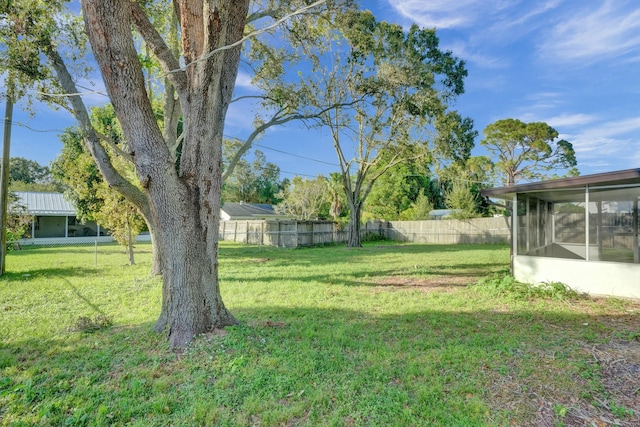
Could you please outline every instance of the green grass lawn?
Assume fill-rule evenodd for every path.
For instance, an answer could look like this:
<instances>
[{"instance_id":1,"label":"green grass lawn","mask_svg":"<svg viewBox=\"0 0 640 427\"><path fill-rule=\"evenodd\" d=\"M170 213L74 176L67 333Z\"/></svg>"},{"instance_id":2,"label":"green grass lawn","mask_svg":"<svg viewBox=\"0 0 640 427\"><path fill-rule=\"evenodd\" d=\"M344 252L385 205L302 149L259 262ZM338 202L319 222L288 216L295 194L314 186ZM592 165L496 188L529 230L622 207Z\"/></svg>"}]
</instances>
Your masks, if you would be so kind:
<instances>
[{"instance_id":1,"label":"green grass lawn","mask_svg":"<svg viewBox=\"0 0 640 427\"><path fill-rule=\"evenodd\" d=\"M164 337L151 331L160 309L160 280L149 276L151 248L143 243L136 248L137 266L129 266L122 247L100 246L96 265L93 247L54 247L10 252L7 261L7 272L0 280L0 425L97 425L174 426L245 425L268 426L397 426L592 425L638 425L640 421L640 304L631 300L579 298L563 293L520 293L500 284L471 285L480 278L507 268L509 251L505 246L466 245L446 246L374 242L359 250L336 246L292 250L223 243L220 253L221 288L225 302L242 325L198 337L182 355L169 351Z\"/></svg>"}]
</instances>

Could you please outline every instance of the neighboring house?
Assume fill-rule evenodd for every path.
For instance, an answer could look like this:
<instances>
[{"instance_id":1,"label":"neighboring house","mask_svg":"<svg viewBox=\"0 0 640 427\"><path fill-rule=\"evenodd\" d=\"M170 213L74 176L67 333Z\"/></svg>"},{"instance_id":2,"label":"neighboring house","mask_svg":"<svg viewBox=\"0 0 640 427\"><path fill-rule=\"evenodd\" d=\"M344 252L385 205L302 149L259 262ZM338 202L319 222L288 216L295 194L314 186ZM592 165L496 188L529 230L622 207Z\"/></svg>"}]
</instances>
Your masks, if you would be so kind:
<instances>
[{"instance_id":1,"label":"neighboring house","mask_svg":"<svg viewBox=\"0 0 640 427\"><path fill-rule=\"evenodd\" d=\"M64 198L63 194L59 193L33 192L15 192L18 199L17 203L25 207L27 212L32 218L29 238L23 239L23 243L36 243L41 244L58 243L57 240L62 239L66 242L71 242L66 239L74 239L79 242L87 239L92 241L99 237L111 241L112 239L105 230L93 221L87 221L83 223L76 217L76 211L69 201Z\"/></svg>"},{"instance_id":2,"label":"neighboring house","mask_svg":"<svg viewBox=\"0 0 640 427\"><path fill-rule=\"evenodd\" d=\"M267 204L259 204L239 202L225 202L222 207L221 212L221 220L224 221L247 220L271 220L292 219L291 215L280 214L276 213L273 205Z\"/></svg>"},{"instance_id":3,"label":"neighboring house","mask_svg":"<svg viewBox=\"0 0 640 427\"><path fill-rule=\"evenodd\" d=\"M77 218L77 214L72 204L60 193L32 192L14 192L18 198L18 204L24 206L27 212L32 218L29 237L21 240L21 244L45 244L68 243L79 243L87 241L113 241L112 237L108 235L108 231L102 228L93 221L82 222ZM237 220L292 219L287 215L277 214L272 205L264 204L234 203L226 202L221 210L221 220ZM149 233L142 233L136 240L149 240Z\"/></svg>"},{"instance_id":4,"label":"neighboring house","mask_svg":"<svg viewBox=\"0 0 640 427\"><path fill-rule=\"evenodd\" d=\"M528 283L561 282L579 291L623 297L640 298L640 259L639 232L640 168L482 190L482 196L507 200L515 207L515 219L512 223L512 272L516 279Z\"/></svg>"}]
</instances>

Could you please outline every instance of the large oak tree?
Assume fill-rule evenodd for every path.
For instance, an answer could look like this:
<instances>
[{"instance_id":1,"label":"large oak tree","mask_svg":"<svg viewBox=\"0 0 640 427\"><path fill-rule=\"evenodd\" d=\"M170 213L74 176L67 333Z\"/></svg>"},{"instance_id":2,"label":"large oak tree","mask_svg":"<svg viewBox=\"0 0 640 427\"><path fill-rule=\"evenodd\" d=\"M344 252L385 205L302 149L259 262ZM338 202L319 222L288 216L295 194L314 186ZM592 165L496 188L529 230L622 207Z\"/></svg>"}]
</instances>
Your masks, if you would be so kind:
<instances>
[{"instance_id":1,"label":"large oak tree","mask_svg":"<svg viewBox=\"0 0 640 427\"><path fill-rule=\"evenodd\" d=\"M87 32L109 96L125 136L156 227L156 244L161 246L164 255L162 312L156 328L166 329L172 347L182 347L196 335L209 330L235 324L236 320L223 304L218 281L218 236L222 178L222 147L224 120L234 88L248 11L248 0L191 1L179 0L174 2L180 30L185 69L181 68L178 60L149 22L146 14L139 4L128 0L83 0L82 7ZM181 155L178 168L158 126L147 91L132 33L132 24L137 27L156 56L176 92L182 112L183 130Z\"/></svg>"},{"instance_id":2,"label":"large oak tree","mask_svg":"<svg viewBox=\"0 0 640 427\"><path fill-rule=\"evenodd\" d=\"M291 17L313 9L325 1L311 3L295 0L255 4L249 14L248 1L207 1L139 2L123 0L82 2L84 23L110 99L122 128L128 149L117 153L134 164L138 183L130 181L118 171L108 149L113 143L93 127L76 82L83 76L70 72L82 68L73 63L82 55L76 48L83 46L83 38L72 21L59 14L66 1L17 0L0 5L1 23L0 27L7 43L7 60L0 68L20 74L21 89L38 88L38 97L68 109L77 119L87 148L107 183L136 206L145 217L152 235L155 264L163 274L163 308L155 329L167 331L172 347L183 347L195 334L237 322L222 303L217 276L218 231L222 166L222 129L234 86L242 42L255 34L255 22L270 22L271 29ZM159 67L164 97L163 120L154 117L151 105L154 98L148 80L154 67ZM174 18L163 9L167 5L172 6ZM280 116L268 125L283 123ZM256 135L265 129L259 126Z\"/></svg>"}]
</instances>

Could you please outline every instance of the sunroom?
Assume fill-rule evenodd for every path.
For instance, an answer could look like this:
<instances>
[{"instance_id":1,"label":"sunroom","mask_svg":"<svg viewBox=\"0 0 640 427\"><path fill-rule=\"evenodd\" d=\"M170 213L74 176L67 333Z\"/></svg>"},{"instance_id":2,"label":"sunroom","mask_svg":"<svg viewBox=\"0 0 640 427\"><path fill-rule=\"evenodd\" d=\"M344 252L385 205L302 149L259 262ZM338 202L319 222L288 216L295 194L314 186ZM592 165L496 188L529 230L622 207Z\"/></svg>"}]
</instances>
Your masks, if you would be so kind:
<instances>
[{"instance_id":1,"label":"sunroom","mask_svg":"<svg viewBox=\"0 0 640 427\"><path fill-rule=\"evenodd\" d=\"M640 298L640 248L638 236L639 230L640 168L612 172L488 189L481 191L484 197L504 199L513 207L515 219L512 223L512 271L515 278L528 283L561 282L576 290L596 294Z\"/></svg>"}]
</instances>

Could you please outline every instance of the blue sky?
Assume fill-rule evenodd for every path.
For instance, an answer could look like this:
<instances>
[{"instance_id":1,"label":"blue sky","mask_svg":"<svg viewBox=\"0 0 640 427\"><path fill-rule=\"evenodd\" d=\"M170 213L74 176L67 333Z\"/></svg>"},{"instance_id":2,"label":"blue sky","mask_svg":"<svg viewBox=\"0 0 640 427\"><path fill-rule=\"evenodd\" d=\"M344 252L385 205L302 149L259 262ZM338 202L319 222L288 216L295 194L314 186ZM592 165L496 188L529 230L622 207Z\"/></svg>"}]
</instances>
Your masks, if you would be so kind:
<instances>
[{"instance_id":1,"label":"blue sky","mask_svg":"<svg viewBox=\"0 0 640 427\"><path fill-rule=\"evenodd\" d=\"M379 19L407 26L414 22L423 27L436 27L442 47L466 61L469 74L465 82L466 91L454 106L462 115L473 118L480 135L486 125L500 119L517 118L525 122L545 121L558 130L561 137L571 142L576 150L579 171L585 174L640 167L640 4L635 0L457 0L382 0L362 2L362 7L372 10ZM281 166L283 177L291 177L295 174L312 176L337 170L336 157L327 132L309 131L298 123L269 131L258 143L269 160ZM57 139L57 131L75 123L65 111L54 112L43 106L36 106L35 116L29 117L18 109L14 110L14 121L44 132L37 132L21 126L13 126L12 155L29 158L47 165L57 154L61 146ZM246 105L234 104L229 111L225 134L242 138L249 134L252 118ZM240 90L251 90L249 76L241 72L237 83ZM92 94L87 101L91 104L103 102L103 96ZM475 155L485 154L479 146L474 151ZM95 87L100 88L103 82L96 82Z\"/></svg>"}]
</instances>

